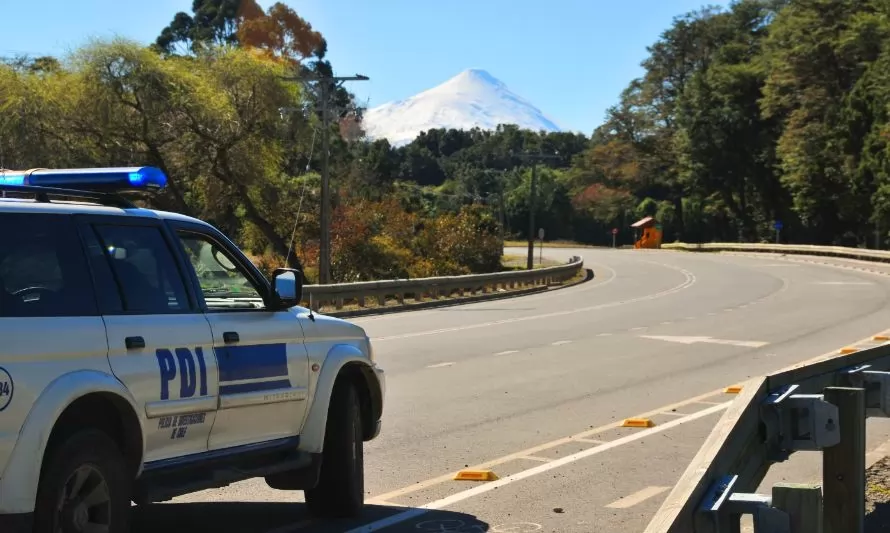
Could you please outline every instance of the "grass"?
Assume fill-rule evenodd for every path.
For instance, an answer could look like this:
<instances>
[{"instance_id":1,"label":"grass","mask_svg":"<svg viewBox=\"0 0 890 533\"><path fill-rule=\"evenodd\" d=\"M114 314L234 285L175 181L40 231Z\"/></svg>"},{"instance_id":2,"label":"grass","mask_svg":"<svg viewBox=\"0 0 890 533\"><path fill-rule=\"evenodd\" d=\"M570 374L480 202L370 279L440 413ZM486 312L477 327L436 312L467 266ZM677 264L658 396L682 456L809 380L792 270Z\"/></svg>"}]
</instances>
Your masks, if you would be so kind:
<instances>
[{"instance_id":1,"label":"grass","mask_svg":"<svg viewBox=\"0 0 890 533\"><path fill-rule=\"evenodd\" d=\"M606 247L595 245L578 243L571 241L557 240L555 241L546 241L542 244L544 248L601 248ZM504 245L506 247L527 247L527 241L521 241L505 240ZM536 251L541 245L537 240L535 244Z\"/></svg>"},{"instance_id":2,"label":"grass","mask_svg":"<svg viewBox=\"0 0 890 533\"><path fill-rule=\"evenodd\" d=\"M507 254L502 256L501 263L506 270L524 270L527 264L527 255L522 255ZM535 253L533 268L536 269L559 265L563 263L546 257L543 258L543 263L539 262L539 255Z\"/></svg>"}]
</instances>

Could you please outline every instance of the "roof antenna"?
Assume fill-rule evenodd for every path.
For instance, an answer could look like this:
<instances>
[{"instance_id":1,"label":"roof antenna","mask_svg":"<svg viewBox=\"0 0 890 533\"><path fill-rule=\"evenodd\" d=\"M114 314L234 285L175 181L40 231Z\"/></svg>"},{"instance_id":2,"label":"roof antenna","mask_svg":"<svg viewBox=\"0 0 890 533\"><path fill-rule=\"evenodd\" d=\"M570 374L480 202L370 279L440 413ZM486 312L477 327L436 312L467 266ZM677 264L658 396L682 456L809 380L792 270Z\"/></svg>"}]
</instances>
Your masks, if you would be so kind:
<instances>
[{"instance_id":1,"label":"roof antenna","mask_svg":"<svg viewBox=\"0 0 890 533\"><path fill-rule=\"evenodd\" d=\"M313 313L313 309L312 292L310 292L309 295L309 314L308 318L314 322L315 318Z\"/></svg>"}]
</instances>

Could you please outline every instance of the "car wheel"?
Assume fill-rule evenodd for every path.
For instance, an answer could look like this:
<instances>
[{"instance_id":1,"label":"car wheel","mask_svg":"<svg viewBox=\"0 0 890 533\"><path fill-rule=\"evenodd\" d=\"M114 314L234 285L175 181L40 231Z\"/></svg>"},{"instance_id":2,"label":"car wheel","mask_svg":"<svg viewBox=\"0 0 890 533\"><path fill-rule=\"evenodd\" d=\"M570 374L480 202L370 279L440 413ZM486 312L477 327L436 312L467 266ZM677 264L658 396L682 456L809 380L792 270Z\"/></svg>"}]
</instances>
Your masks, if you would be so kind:
<instances>
[{"instance_id":1,"label":"car wheel","mask_svg":"<svg viewBox=\"0 0 890 533\"><path fill-rule=\"evenodd\" d=\"M319 482L316 487L305 491L306 502L310 512L315 516L335 518L354 517L360 513L364 502L364 481L362 423L358 395L350 382L341 380L335 384L328 414L322 456L322 461Z\"/></svg>"},{"instance_id":2,"label":"car wheel","mask_svg":"<svg viewBox=\"0 0 890 533\"><path fill-rule=\"evenodd\" d=\"M89 430L74 434L63 443L51 450L44 463L35 506L35 533L89 533L93 532L114 533L125 533L129 531L130 495L133 482L126 461L114 441L101 431Z\"/></svg>"}]
</instances>

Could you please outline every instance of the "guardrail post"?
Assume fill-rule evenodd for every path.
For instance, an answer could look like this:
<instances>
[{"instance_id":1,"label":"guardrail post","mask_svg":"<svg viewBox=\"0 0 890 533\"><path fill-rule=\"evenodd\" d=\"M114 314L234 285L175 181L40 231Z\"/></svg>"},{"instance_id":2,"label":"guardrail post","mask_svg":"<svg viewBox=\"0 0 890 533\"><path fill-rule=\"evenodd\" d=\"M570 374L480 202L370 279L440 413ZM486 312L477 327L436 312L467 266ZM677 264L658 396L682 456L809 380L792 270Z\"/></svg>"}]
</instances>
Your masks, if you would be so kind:
<instances>
[{"instance_id":1,"label":"guardrail post","mask_svg":"<svg viewBox=\"0 0 890 533\"><path fill-rule=\"evenodd\" d=\"M782 483L775 485L772 490L772 506L785 512L790 517L790 533L823 533L823 503L821 487L817 485Z\"/></svg>"},{"instance_id":2,"label":"guardrail post","mask_svg":"<svg viewBox=\"0 0 890 533\"><path fill-rule=\"evenodd\" d=\"M825 533L864 533L865 499L865 430L866 426L865 405L865 390L861 388L829 387L824 390L824 399L837 406L839 415L840 442L836 445L823 450L824 524Z\"/></svg>"}]
</instances>

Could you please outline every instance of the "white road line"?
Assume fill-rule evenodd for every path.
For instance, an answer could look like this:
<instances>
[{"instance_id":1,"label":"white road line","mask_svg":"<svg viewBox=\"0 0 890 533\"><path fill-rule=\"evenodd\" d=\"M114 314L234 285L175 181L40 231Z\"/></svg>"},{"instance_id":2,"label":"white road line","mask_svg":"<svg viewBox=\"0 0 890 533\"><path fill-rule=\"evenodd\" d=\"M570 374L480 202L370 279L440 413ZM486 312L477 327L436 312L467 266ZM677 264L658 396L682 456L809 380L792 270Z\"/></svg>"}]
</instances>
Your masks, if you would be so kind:
<instances>
[{"instance_id":1,"label":"white road line","mask_svg":"<svg viewBox=\"0 0 890 533\"><path fill-rule=\"evenodd\" d=\"M630 328L629 331L640 331L648 329L648 327L644 327L638 327Z\"/></svg>"},{"instance_id":2,"label":"white road line","mask_svg":"<svg viewBox=\"0 0 890 533\"><path fill-rule=\"evenodd\" d=\"M510 355L511 354L518 353L518 350L508 350L500 352L493 354L496 356Z\"/></svg>"},{"instance_id":3,"label":"white road line","mask_svg":"<svg viewBox=\"0 0 890 533\"><path fill-rule=\"evenodd\" d=\"M662 325L667 325L672 324L672 321L665 321L660 324Z\"/></svg>"},{"instance_id":4,"label":"white road line","mask_svg":"<svg viewBox=\"0 0 890 533\"><path fill-rule=\"evenodd\" d=\"M867 282L853 282L831 281L824 281L822 282L814 282L814 284L821 285L873 285L873 283Z\"/></svg>"},{"instance_id":5,"label":"white road line","mask_svg":"<svg viewBox=\"0 0 890 533\"><path fill-rule=\"evenodd\" d=\"M639 431L626 436L552 461L508 476L492 482L487 483L462 491L413 509L349 530L347 533L367 533L379 530L389 526L409 520L433 510L442 509L460 502L527 478L558 468L621 446L725 410L733 402L729 401L703 410L690 415L667 422L661 425Z\"/></svg>"},{"instance_id":6,"label":"white road line","mask_svg":"<svg viewBox=\"0 0 890 533\"><path fill-rule=\"evenodd\" d=\"M609 504L605 507L616 509L625 509L638 504L648 499L664 492L670 489L670 487L656 486L649 486L637 492L624 497Z\"/></svg>"},{"instance_id":7,"label":"white road line","mask_svg":"<svg viewBox=\"0 0 890 533\"><path fill-rule=\"evenodd\" d=\"M525 456L519 458L522 459L540 462L547 463L552 461L551 459L547 458L529 455Z\"/></svg>"},{"instance_id":8,"label":"white road line","mask_svg":"<svg viewBox=\"0 0 890 533\"><path fill-rule=\"evenodd\" d=\"M562 341L557 341L552 343L552 346L557 346L564 345L572 343L572 341L568 340L560 340Z\"/></svg>"},{"instance_id":9,"label":"white road line","mask_svg":"<svg viewBox=\"0 0 890 533\"><path fill-rule=\"evenodd\" d=\"M747 341L739 340L717 339L705 336L665 336L641 335L640 338L687 344L705 343L738 346L742 347L759 348L770 344L762 341Z\"/></svg>"},{"instance_id":10,"label":"white road line","mask_svg":"<svg viewBox=\"0 0 890 533\"><path fill-rule=\"evenodd\" d=\"M601 333L596 336L601 337L611 336L613 334L611 333Z\"/></svg>"},{"instance_id":11,"label":"white road line","mask_svg":"<svg viewBox=\"0 0 890 533\"><path fill-rule=\"evenodd\" d=\"M576 439L571 439L580 442L590 443L597 444L604 444L608 441L599 440L597 439L583 438L574 438Z\"/></svg>"},{"instance_id":12,"label":"white road line","mask_svg":"<svg viewBox=\"0 0 890 533\"><path fill-rule=\"evenodd\" d=\"M678 417L687 416L687 413L675 412L666 412L665 411L657 413L661 415L672 416L676 416Z\"/></svg>"},{"instance_id":13,"label":"white road line","mask_svg":"<svg viewBox=\"0 0 890 533\"><path fill-rule=\"evenodd\" d=\"M445 362L441 363L427 366L427 368L439 368L451 366L455 364L454 362Z\"/></svg>"},{"instance_id":14,"label":"white road line","mask_svg":"<svg viewBox=\"0 0 890 533\"><path fill-rule=\"evenodd\" d=\"M626 300L609 302L586 307L520 317L433 330L415 332L397 335L385 336L372 338L371 341L380 342L390 340L410 338L490 327L492 326L559 317L580 313L605 309L633 303L641 302L668 296L688 288L696 283L697 279L694 274L686 270L668 265L661 265L682 272L685 278L683 282L669 289L643 296Z\"/></svg>"}]
</instances>

